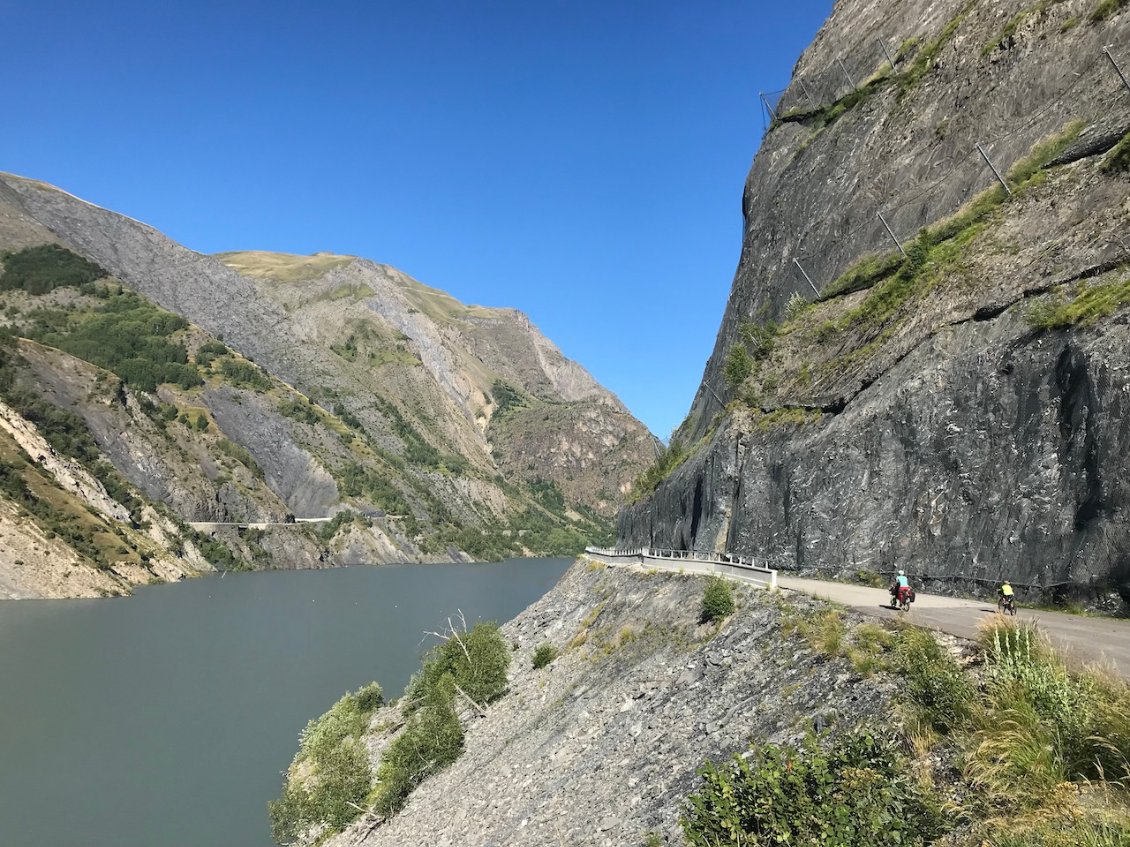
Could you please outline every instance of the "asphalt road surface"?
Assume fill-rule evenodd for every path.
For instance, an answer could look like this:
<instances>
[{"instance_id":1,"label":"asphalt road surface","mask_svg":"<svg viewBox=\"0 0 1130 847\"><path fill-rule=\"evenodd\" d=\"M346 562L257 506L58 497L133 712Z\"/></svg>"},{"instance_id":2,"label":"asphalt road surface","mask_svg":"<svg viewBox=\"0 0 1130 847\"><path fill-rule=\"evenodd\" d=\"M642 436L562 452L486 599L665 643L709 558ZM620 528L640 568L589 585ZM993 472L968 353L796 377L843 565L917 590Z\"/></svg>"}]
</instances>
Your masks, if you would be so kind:
<instances>
[{"instance_id":1,"label":"asphalt road surface","mask_svg":"<svg viewBox=\"0 0 1130 847\"><path fill-rule=\"evenodd\" d=\"M1034 622L1071 658L1083 661L1102 661L1111 664L1122 676L1130 677L1130 621L1101 617L1092 617L1019 607L1016 619ZM905 615L907 622L966 638L975 638L979 623L997 613L995 599L983 602L937 595L918 593L916 601ZM780 575L777 582L782 589L802 592L838 603L880 618L898 618L901 613L890 608L887 590L850 584L797 578Z\"/></svg>"}]
</instances>

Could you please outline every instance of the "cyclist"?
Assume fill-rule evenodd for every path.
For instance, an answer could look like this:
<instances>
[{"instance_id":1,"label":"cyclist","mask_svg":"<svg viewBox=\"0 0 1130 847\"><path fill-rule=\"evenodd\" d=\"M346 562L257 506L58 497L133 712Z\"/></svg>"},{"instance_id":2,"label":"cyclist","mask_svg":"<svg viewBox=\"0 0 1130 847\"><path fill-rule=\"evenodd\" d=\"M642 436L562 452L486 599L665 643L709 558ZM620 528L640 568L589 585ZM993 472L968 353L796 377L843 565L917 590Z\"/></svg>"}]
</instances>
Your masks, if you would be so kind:
<instances>
[{"instance_id":1,"label":"cyclist","mask_svg":"<svg viewBox=\"0 0 1130 847\"><path fill-rule=\"evenodd\" d=\"M1007 578L998 588L998 607L1001 608L1011 609L1014 602L1014 590Z\"/></svg>"},{"instance_id":2,"label":"cyclist","mask_svg":"<svg viewBox=\"0 0 1130 847\"><path fill-rule=\"evenodd\" d=\"M909 598L911 591L909 581L905 574L904 570L900 569L892 581L889 591L892 597L892 607L897 606L899 599L905 597Z\"/></svg>"}]
</instances>

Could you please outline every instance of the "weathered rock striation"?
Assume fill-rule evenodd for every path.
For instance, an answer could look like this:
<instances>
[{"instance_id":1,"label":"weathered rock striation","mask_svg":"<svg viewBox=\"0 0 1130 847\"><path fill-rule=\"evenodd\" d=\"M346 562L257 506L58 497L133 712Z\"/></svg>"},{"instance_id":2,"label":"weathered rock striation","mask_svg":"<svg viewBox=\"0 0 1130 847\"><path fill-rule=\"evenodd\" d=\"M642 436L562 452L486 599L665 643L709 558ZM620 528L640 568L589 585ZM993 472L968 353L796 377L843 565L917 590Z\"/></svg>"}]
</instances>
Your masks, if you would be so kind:
<instances>
[{"instance_id":1,"label":"weathered rock striation","mask_svg":"<svg viewBox=\"0 0 1130 847\"><path fill-rule=\"evenodd\" d=\"M1117 588L1130 600L1130 362L1127 358L1130 282L1130 184L1122 152L1130 126L1130 95L1101 48L1128 43L1130 15L1124 5L1101 18L1094 2L840 2L797 66L747 180L743 201L746 235L718 339L687 420L675 437L691 453L652 494L621 512L620 542L765 556L782 568L850 572L901 567L962 590L1004 577L1052 594L1096 595ZM978 142L1009 185L1007 195L975 146ZM837 59L858 86L852 92ZM896 59L893 73L880 44Z\"/></svg>"}]
</instances>

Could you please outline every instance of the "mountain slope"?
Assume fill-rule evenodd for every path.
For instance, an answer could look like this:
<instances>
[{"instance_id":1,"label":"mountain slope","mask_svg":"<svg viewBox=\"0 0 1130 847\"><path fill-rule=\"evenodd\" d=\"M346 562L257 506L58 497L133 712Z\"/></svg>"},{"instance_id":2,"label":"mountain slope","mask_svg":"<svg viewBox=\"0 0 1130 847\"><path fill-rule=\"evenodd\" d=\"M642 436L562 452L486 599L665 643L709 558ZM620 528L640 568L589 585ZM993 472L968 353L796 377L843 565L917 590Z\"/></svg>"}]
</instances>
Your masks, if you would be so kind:
<instances>
[{"instance_id":1,"label":"mountain slope","mask_svg":"<svg viewBox=\"0 0 1130 847\"><path fill-rule=\"evenodd\" d=\"M352 257L231 254L222 261L190 252L146 226L34 181L0 174L0 326L5 334L2 398L41 429L62 414L82 445L76 460L111 469L121 478L120 496L166 509L178 539L172 546L201 552L183 574L209 567L321 566L339 563L474 558L571 550L604 533L624 490L655 453L654 438L578 365L569 361L517 311L468 307L387 267ZM563 424L536 429L495 426L496 395L520 398L513 416L539 409ZM65 569L44 552L35 565L53 577L27 580L15 595L44 593ZM0 573L31 569L5 549ZM125 591L125 582L75 591ZM108 571L118 566L112 557L92 564ZM136 528L146 523L135 514L120 521ZM179 521L196 523L201 536Z\"/></svg>"},{"instance_id":2,"label":"mountain slope","mask_svg":"<svg viewBox=\"0 0 1130 847\"><path fill-rule=\"evenodd\" d=\"M1126 42L1130 27L1126 8L1102 11L1094 2L841 2L802 58L747 179L743 204L746 228L739 265L715 349L674 449L648 477L655 491L621 514L621 541L764 555L783 567L849 573L905 567L943 587L975 590L1006 576L1050 597L1077 595L1098 599L1114 589L1130 598L1130 533L1126 523L1130 445L1126 318L1130 297L1130 195L1127 166L1130 96L1101 47ZM978 142L1009 187L1001 187L977 147ZM892 71L879 40L896 60ZM847 85L839 59L858 88Z\"/></svg>"}]
</instances>

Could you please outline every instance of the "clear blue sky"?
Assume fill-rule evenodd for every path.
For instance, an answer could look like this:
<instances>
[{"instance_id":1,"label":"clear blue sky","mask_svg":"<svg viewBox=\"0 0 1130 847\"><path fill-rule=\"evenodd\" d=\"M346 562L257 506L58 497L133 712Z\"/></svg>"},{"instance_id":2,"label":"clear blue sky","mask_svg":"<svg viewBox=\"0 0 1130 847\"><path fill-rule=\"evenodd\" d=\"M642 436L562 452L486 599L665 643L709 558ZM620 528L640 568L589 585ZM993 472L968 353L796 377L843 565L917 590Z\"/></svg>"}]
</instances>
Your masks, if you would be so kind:
<instances>
[{"instance_id":1,"label":"clear blue sky","mask_svg":"<svg viewBox=\"0 0 1130 847\"><path fill-rule=\"evenodd\" d=\"M93 202L149 223L201 253L244 249L357 254L388 263L467 302L520 308L571 357L585 365L662 438L686 413L715 337L740 249L740 191L763 129L757 91L784 88L796 59L830 11L832 0L665 2L531 0L376 2L13 2L2 12L0 168L50 182Z\"/></svg>"}]
</instances>

